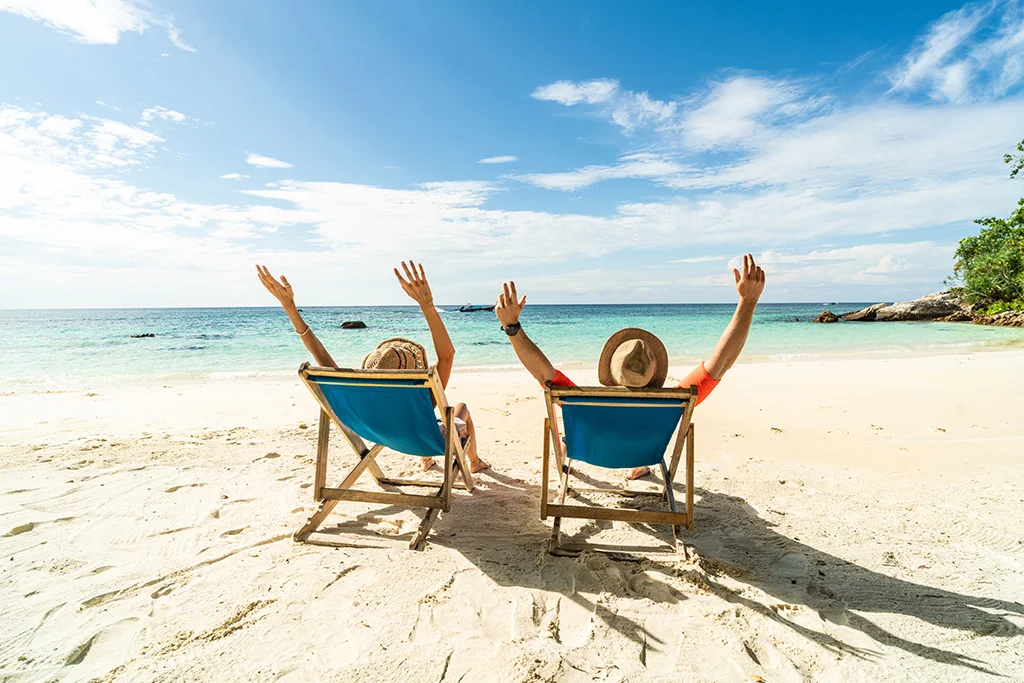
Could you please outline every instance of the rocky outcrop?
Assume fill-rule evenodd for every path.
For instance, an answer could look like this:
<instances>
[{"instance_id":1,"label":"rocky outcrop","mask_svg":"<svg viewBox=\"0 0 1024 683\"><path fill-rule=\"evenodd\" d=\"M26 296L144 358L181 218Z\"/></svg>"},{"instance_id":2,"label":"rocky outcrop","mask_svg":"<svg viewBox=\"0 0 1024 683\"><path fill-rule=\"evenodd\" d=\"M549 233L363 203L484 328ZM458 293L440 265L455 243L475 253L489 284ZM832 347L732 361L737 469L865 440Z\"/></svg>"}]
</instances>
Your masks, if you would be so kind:
<instances>
[{"instance_id":1,"label":"rocky outcrop","mask_svg":"<svg viewBox=\"0 0 1024 683\"><path fill-rule=\"evenodd\" d=\"M902 321L943 320L965 315L959 298L956 294L947 291L928 295L919 299L907 302L899 302L877 309L875 316L875 321Z\"/></svg>"},{"instance_id":2,"label":"rocky outcrop","mask_svg":"<svg viewBox=\"0 0 1024 683\"><path fill-rule=\"evenodd\" d=\"M340 326L341 329L366 329L367 325L362 321L347 321L343 322Z\"/></svg>"},{"instance_id":3,"label":"rocky outcrop","mask_svg":"<svg viewBox=\"0 0 1024 683\"><path fill-rule=\"evenodd\" d=\"M834 313L830 311L825 311L814 318L812 322L821 323L833 323L839 321L839 317Z\"/></svg>"},{"instance_id":4,"label":"rocky outcrop","mask_svg":"<svg viewBox=\"0 0 1024 683\"><path fill-rule=\"evenodd\" d=\"M994 315L983 315L979 311L984 305L964 303L957 291L946 291L929 295L916 300L889 304L876 304L860 310L841 315L842 321L918 321L967 322L978 324L1014 327L1024 327L1024 311L1010 311ZM824 320L815 319L815 322L831 322ZM818 317L825 316L827 312Z\"/></svg>"},{"instance_id":5,"label":"rocky outcrop","mask_svg":"<svg viewBox=\"0 0 1024 683\"><path fill-rule=\"evenodd\" d=\"M840 318L844 321L860 321L867 322L874 321L879 310L888 306L886 303L879 303L860 310L843 314Z\"/></svg>"},{"instance_id":6,"label":"rocky outcrop","mask_svg":"<svg viewBox=\"0 0 1024 683\"><path fill-rule=\"evenodd\" d=\"M972 322L989 325L1013 327L1024 327L1024 311L1010 311L990 316L977 315L972 318Z\"/></svg>"}]
</instances>

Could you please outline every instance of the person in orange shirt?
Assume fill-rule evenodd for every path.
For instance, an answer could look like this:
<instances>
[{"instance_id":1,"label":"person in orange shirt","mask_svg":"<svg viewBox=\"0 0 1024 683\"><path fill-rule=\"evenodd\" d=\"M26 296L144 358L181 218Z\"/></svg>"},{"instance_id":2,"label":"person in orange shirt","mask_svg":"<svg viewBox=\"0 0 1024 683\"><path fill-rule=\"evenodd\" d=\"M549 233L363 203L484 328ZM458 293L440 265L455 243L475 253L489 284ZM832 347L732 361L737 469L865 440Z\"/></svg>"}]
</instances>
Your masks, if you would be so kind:
<instances>
[{"instance_id":1,"label":"person in orange shirt","mask_svg":"<svg viewBox=\"0 0 1024 683\"><path fill-rule=\"evenodd\" d=\"M765 273L755 262L751 254L743 256L742 270L732 269L739 299L734 315L708 360L699 364L679 383L680 387L697 386L697 405L710 394L741 354L747 338L757 303L765 287ZM598 363L598 379L604 386L649 387L662 387L667 377L668 357L664 344L650 332L634 328L627 328L614 333L606 343ZM514 351L522 364L542 385L549 383L553 386L576 386L571 380L554 366L520 326L519 317L526 303L526 297L519 298L514 281L504 284L495 308L496 315L513 346ZM637 479L651 473L648 467L638 467L629 472L627 479Z\"/></svg>"}]
</instances>

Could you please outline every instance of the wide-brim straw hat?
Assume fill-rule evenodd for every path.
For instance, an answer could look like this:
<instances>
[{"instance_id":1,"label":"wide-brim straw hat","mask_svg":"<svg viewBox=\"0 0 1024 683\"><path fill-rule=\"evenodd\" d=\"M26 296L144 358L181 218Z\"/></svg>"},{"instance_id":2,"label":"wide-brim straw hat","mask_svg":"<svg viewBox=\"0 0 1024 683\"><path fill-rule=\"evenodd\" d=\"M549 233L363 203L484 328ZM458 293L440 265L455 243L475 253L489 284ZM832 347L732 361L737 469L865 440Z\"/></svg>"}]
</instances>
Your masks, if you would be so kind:
<instances>
[{"instance_id":1,"label":"wide-brim straw hat","mask_svg":"<svg viewBox=\"0 0 1024 683\"><path fill-rule=\"evenodd\" d=\"M667 379L668 367L668 355L665 346L654 334L638 328L626 328L616 332L609 337L602 351L598 365L598 377L601 384L607 386L627 386L635 388L661 388ZM649 375L649 379L643 384L638 382Z\"/></svg>"},{"instance_id":2,"label":"wide-brim straw hat","mask_svg":"<svg viewBox=\"0 0 1024 683\"><path fill-rule=\"evenodd\" d=\"M374 350L365 357L362 363L362 369L394 370L423 369L427 368L426 352L424 347L416 342L405 338L397 337L382 341Z\"/></svg>"}]
</instances>

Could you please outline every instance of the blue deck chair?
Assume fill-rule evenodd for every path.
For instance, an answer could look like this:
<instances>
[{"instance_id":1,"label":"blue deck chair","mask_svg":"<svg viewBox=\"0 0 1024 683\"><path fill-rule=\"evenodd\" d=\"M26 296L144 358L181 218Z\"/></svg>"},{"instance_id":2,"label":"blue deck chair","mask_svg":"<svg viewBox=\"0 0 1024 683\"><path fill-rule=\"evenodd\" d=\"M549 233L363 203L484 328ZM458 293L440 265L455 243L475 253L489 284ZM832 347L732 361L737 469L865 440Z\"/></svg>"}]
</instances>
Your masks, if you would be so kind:
<instances>
[{"instance_id":1,"label":"blue deck chair","mask_svg":"<svg viewBox=\"0 0 1024 683\"><path fill-rule=\"evenodd\" d=\"M359 370L316 368L305 362L299 369L299 376L321 406L313 496L320 506L294 536L296 541L306 541L339 502L344 500L390 504L426 509L425 517L409 545L411 549L422 549L432 525L442 511L449 512L452 487L473 490L473 482L465 455L466 442L460 440L455 426L453 409L448 405L436 369L420 370ZM386 477L374 458L386 447L412 456L444 456L444 483ZM331 421L338 428L358 458L358 462L336 488L326 487L327 460ZM382 491L357 490L352 487L364 472L368 472ZM414 495L401 492L403 486L436 488L434 495ZM445 426L445 436L441 434L434 411L435 403ZM457 474L463 479L462 484L454 482ZM373 442L373 447L367 447L363 439Z\"/></svg>"},{"instance_id":2,"label":"blue deck chair","mask_svg":"<svg viewBox=\"0 0 1024 683\"><path fill-rule=\"evenodd\" d=\"M553 387L549 385L545 388L547 415L544 425L541 518L555 517L548 552L557 555L578 554L579 550L564 548L558 543L562 517L613 520L642 523L661 523L671 525L674 542L677 525L693 528L693 484L694 428L691 419L697 396L696 387L664 389L633 389L622 387ZM639 493L624 489L569 487L574 459L605 468L659 467L664 481L663 497L667 500L669 511L650 511L589 505L567 505L564 501L569 490L575 493L590 491L634 496ZM672 486L685 443L686 449L686 467L685 512L678 511ZM560 486L555 503L548 503L549 463L555 467ZM560 406L565 435L563 452L555 406ZM665 455L674 433L675 439L670 462L666 464Z\"/></svg>"}]
</instances>

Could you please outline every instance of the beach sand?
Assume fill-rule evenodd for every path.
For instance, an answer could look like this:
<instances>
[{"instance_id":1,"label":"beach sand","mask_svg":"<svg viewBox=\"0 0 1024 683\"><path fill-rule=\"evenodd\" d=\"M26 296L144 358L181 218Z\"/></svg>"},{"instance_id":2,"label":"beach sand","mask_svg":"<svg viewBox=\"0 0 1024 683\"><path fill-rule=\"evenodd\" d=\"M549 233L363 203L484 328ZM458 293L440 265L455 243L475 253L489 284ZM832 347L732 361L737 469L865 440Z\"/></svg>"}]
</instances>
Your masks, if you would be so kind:
<instances>
[{"instance_id":1,"label":"beach sand","mask_svg":"<svg viewBox=\"0 0 1024 683\"><path fill-rule=\"evenodd\" d=\"M293 543L291 536L315 507L310 493L317 420L316 404L296 379L219 381L0 396L0 680L419 681L922 681L1024 679L1024 351L924 357L739 364L696 414L696 522L683 536L693 556L653 552L641 561L616 560L595 552L568 559L545 554L551 523L539 520L542 394L523 371L456 372L448 399L469 403L478 426L481 456L493 465L472 495L456 491L450 513L441 515L423 553L405 548L420 519L410 511L365 504L339 505L321 528L344 548ZM565 520L566 538L658 550L670 539L669 529ZM386 453L379 461L388 472L416 472L416 458ZM335 438L330 479L353 461ZM617 483L623 473L589 470L585 474ZM577 382L595 381L593 369L572 372Z\"/></svg>"}]
</instances>

